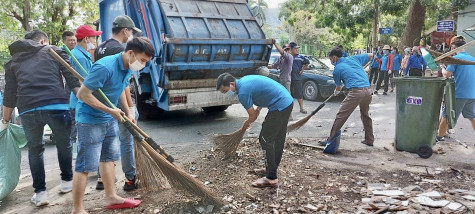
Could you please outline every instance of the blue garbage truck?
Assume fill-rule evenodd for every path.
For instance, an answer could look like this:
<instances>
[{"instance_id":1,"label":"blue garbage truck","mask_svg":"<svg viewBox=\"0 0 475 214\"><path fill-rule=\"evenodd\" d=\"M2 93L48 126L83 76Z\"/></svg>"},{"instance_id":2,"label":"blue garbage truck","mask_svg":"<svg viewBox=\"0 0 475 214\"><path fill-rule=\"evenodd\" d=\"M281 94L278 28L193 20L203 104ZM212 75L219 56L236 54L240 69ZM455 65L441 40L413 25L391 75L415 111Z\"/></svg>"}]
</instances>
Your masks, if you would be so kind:
<instances>
[{"instance_id":1,"label":"blue garbage truck","mask_svg":"<svg viewBox=\"0 0 475 214\"><path fill-rule=\"evenodd\" d=\"M230 104L238 103L237 99L229 99L216 90L216 79L221 73L228 72L238 78L247 75L256 74L256 69L267 65L272 51L272 39L266 39L263 32L246 0L99 0L100 22L100 28L103 32L100 40L104 41L111 37L113 20L120 15L127 15L131 17L137 27L142 30L141 36L149 37L155 48L155 56L140 73L134 73L131 82L131 90L136 100L136 105L142 118L154 117L161 112L197 108L201 108L205 111L225 111Z\"/></svg>"}]
</instances>

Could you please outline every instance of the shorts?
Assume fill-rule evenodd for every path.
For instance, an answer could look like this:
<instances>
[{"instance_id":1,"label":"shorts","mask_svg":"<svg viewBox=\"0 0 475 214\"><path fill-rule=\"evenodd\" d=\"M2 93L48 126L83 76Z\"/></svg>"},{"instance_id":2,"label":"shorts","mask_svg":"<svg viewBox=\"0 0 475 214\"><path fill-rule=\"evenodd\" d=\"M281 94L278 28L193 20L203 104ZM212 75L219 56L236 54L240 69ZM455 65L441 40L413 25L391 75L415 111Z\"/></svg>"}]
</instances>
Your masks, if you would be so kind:
<instances>
[{"instance_id":1,"label":"shorts","mask_svg":"<svg viewBox=\"0 0 475 214\"><path fill-rule=\"evenodd\" d=\"M112 162L120 159L120 148L118 120L112 119L106 123L96 124L77 123L78 141L78 154L76 159L75 172L96 172L100 162Z\"/></svg>"},{"instance_id":2,"label":"shorts","mask_svg":"<svg viewBox=\"0 0 475 214\"><path fill-rule=\"evenodd\" d=\"M291 94L293 98L298 99L302 99L303 97L303 91L302 80L293 80L291 81L290 90Z\"/></svg>"},{"instance_id":3,"label":"shorts","mask_svg":"<svg viewBox=\"0 0 475 214\"><path fill-rule=\"evenodd\" d=\"M466 99L456 98L455 105L455 111L456 121L459 117L461 113L462 114L464 118L469 118L467 119L474 118L475 118L475 99ZM445 105L444 104L442 111L442 117L446 118L445 107Z\"/></svg>"},{"instance_id":4,"label":"shorts","mask_svg":"<svg viewBox=\"0 0 475 214\"><path fill-rule=\"evenodd\" d=\"M280 80L280 82L290 93L291 82L286 80Z\"/></svg>"}]
</instances>

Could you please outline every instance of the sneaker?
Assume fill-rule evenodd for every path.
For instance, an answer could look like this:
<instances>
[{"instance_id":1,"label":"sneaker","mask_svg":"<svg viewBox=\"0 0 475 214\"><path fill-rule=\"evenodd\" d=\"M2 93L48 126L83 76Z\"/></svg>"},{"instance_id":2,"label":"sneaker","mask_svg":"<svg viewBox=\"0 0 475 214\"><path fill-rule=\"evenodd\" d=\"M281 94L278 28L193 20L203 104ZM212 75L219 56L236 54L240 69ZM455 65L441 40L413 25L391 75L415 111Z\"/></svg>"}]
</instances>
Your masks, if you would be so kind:
<instances>
[{"instance_id":1,"label":"sneaker","mask_svg":"<svg viewBox=\"0 0 475 214\"><path fill-rule=\"evenodd\" d=\"M443 141L445 141L445 138L444 137L436 136L436 142Z\"/></svg>"},{"instance_id":2,"label":"sneaker","mask_svg":"<svg viewBox=\"0 0 475 214\"><path fill-rule=\"evenodd\" d=\"M304 114L307 114L307 111L304 109L300 109L300 112Z\"/></svg>"},{"instance_id":3,"label":"sneaker","mask_svg":"<svg viewBox=\"0 0 475 214\"><path fill-rule=\"evenodd\" d=\"M390 90L391 94L394 90L392 89Z\"/></svg>"},{"instance_id":4,"label":"sneaker","mask_svg":"<svg viewBox=\"0 0 475 214\"><path fill-rule=\"evenodd\" d=\"M387 95L387 92L383 92L383 95Z\"/></svg>"},{"instance_id":5,"label":"sneaker","mask_svg":"<svg viewBox=\"0 0 475 214\"><path fill-rule=\"evenodd\" d=\"M35 193L31 199L31 202L37 206L37 207L42 206L50 204L49 203L46 191L42 191L38 193Z\"/></svg>"},{"instance_id":6,"label":"sneaker","mask_svg":"<svg viewBox=\"0 0 475 214\"><path fill-rule=\"evenodd\" d=\"M98 178L96 186L96 190L104 190L104 185L101 178Z\"/></svg>"},{"instance_id":7,"label":"sneaker","mask_svg":"<svg viewBox=\"0 0 475 214\"><path fill-rule=\"evenodd\" d=\"M454 134L455 132L455 130L453 129L449 129L448 132L450 134Z\"/></svg>"},{"instance_id":8,"label":"sneaker","mask_svg":"<svg viewBox=\"0 0 475 214\"><path fill-rule=\"evenodd\" d=\"M72 191L72 181L66 181L62 180L61 183L60 192L63 193L67 193Z\"/></svg>"},{"instance_id":9,"label":"sneaker","mask_svg":"<svg viewBox=\"0 0 475 214\"><path fill-rule=\"evenodd\" d=\"M327 145L327 141L325 140L322 140L318 141L318 144L321 146L326 146Z\"/></svg>"},{"instance_id":10,"label":"sneaker","mask_svg":"<svg viewBox=\"0 0 475 214\"><path fill-rule=\"evenodd\" d=\"M373 144L374 143L369 144L371 143L367 143L364 139L362 142L361 140L361 143L367 145L367 146L371 146L372 148Z\"/></svg>"},{"instance_id":11,"label":"sneaker","mask_svg":"<svg viewBox=\"0 0 475 214\"><path fill-rule=\"evenodd\" d=\"M136 177L135 177L131 180L127 180L124 185L123 188L123 190L128 191L134 190L138 188L138 185L136 183Z\"/></svg>"}]
</instances>

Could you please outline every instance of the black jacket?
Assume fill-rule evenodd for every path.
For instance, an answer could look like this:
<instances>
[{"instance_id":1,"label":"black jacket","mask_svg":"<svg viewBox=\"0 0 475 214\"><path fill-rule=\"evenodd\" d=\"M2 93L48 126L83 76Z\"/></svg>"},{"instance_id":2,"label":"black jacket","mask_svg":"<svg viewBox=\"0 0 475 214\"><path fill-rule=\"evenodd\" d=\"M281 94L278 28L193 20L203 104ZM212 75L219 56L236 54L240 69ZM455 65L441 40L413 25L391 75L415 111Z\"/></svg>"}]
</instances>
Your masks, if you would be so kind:
<instances>
[{"instance_id":1,"label":"black jacket","mask_svg":"<svg viewBox=\"0 0 475 214\"><path fill-rule=\"evenodd\" d=\"M11 108L18 107L20 113L27 110L46 105L53 104L68 104L69 98L64 89L63 75L70 89L80 87L80 82L49 53L49 49L52 48L66 61L70 64L68 55L63 51L57 47L48 45L46 46L32 40L18 40L11 44L9 48L12 59L5 64L5 87L3 105Z\"/></svg>"}]
</instances>

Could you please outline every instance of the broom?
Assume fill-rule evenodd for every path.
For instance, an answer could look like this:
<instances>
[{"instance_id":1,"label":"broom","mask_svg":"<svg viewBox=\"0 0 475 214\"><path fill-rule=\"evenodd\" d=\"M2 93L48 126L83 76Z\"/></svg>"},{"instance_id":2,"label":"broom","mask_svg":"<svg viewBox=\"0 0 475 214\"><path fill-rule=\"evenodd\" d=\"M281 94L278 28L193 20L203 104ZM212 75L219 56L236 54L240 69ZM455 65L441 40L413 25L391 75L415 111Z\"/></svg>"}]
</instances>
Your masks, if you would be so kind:
<instances>
[{"instance_id":1,"label":"broom","mask_svg":"<svg viewBox=\"0 0 475 214\"><path fill-rule=\"evenodd\" d=\"M246 130L242 128L232 133L228 134L217 135L213 136L212 141L218 151L220 151L224 154L225 158L225 159L230 157L236 152L237 148L243 137Z\"/></svg>"},{"instance_id":2,"label":"broom","mask_svg":"<svg viewBox=\"0 0 475 214\"><path fill-rule=\"evenodd\" d=\"M172 157L162 150L162 152L157 152L156 148L148 144L153 143L161 149L153 140L145 141L135 129L135 128L139 129L141 133L145 133L128 119L126 116L123 116L124 124L135 138L136 145L140 145L141 149L137 149L136 153L141 155L137 157L138 161L148 167L148 173L143 167L142 170L146 178L151 178L143 183L148 187L163 187L159 182L166 179L172 187L179 189L199 197L205 201L218 205L223 205L223 202L215 197L211 191L209 190L201 183L184 171L171 163ZM84 78L80 75L51 48L50 49L50 54L74 75L83 82ZM98 91L111 108L116 108L100 89ZM75 59L71 52L65 47L66 52L74 59ZM139 160L142 157L148 160ZM147 134L146 138L152 139ZM134 127L134 129L130 129L130 127ZM82 71L87 74L85 70Z\"/></svg>"},{"instance_id":3,"label":"broom","mask_svg":"<svg viewBox=\"0 0 475 214\"><path fill-rule=\"evenodd\" d=\"M288 125L287 129L287 133L291 132L298 129L304 125L304 124L308 122L311 117L315 115L318 111L324 107L326 103L327 102L332 98L334 97L334 94L333 94L329 97L313 111L312 112L312 113L298 121L297 122L290 125Z\"/></svg>"}]
</instances>

